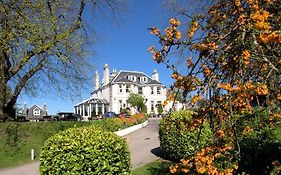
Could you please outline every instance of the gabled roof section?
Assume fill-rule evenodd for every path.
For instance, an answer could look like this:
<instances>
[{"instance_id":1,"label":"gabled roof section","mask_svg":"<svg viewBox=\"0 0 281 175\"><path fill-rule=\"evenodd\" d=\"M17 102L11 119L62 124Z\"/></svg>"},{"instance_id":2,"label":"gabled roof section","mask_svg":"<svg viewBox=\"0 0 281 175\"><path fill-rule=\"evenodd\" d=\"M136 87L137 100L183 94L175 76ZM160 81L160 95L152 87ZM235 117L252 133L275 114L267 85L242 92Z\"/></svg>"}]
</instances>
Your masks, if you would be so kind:
<instances>
[{"instance_id":1,"label":"gabled roof section","mask_svg":"<svg viewBox=\"0 0 281 175\"><path fill-rule=\"evenodd\" d=\"M37 108L42 111L42 108L36 105L33 105L33 106L29 108L29 110L33 110Z\"/></svg>"},{"instance_id":2,"label":"gabled roof section","mask_svg":"<svg viewBox=\"0 0 281 175\"><path fill-rule=\"evenodd\" d=\"M163 85L161 83L155 80L153 80L149 82L146 84L155 85Z\"/></svg>"},{"instance_id":3,"label":"gabled roof section","mask_svg":"<svg viewBox=\"0 0 281 175\"><path fill-rule=\"evenodd\" d=\"M123 82L127 83L131 82L131 83L133 82L124 77L122 77L120 78L115 80L114 82Z\"/></svg>"},{"instance_id":4,"label":"gabled roof section","mask_svg":"<svg viewBox=\"0 0 281 175\"><path fill-rule=\"evenodd\" d=\"M127 71L121 70L112 80L110 83L110 84L121 83L132 83L142 85L162 85L161 83L155 80L151 80L153 79L144 73L142 72L131 71ZM147 81L146 82L142 82L140 77L146 77L147 79ZM131 76L135 76L135 81L129 80L128 77Z\"/></svg>"},{"instance_id":5,"label":"gabled roof section","mask_svg":"<svg viewBox=\"0 0 281 175\"><path fill-rule=\"evenodd\" d=\"M110 103L106 100L101 98L91 98L93 97L90 98L85 100L73 106L78 106L82 104L91 104L89 103L94 104L92 103L99 104L108 104Z\"/></svg>"},{"instance_id":6,"label":"gabled roof section","mask_svg":"<svg viewBox=\"0 0 281 175\"><path fill-rule=\"evenodd\" d=\"M143 72L134 71L130 71L120 70L111 80L107 85L102 84L98 89L93 91L91 94L92 95L96 92L103 89L104 88L113 84L117 84L124 83L133 84L142 86L145 85L155 85L166 86L156 80L154 80L149 76ZM141 82L139 78L141 77L145 77L147 78L147 82ZM129 81L128 76L134 76L136 77L135 81L130 80Z\"/></svg>"}]
</instances>

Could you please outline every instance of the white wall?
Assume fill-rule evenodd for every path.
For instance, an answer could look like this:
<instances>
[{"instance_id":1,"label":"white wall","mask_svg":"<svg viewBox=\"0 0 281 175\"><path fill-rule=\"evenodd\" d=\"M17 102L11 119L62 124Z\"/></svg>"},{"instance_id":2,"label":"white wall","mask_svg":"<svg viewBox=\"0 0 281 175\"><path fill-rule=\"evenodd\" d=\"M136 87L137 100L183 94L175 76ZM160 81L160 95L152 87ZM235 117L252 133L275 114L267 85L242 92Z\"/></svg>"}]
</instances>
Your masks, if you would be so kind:
<instances>
[{"instance_id":1,"label":"white wall","mask_svg":"<svg viewBox=\"0 0 281 175\"><path fill-rule=\"evenodd\" d=\"M120 106L122 106L122 108L130 107L131 108L131 112L134 113L137 111L127 103L128 97L130 93L138 93L138 86L133 85L129 85L129 92L126 92L126 84L121 84L122 88L122 92L120 92L119 84L114 84L110 86L112 87L107 86L102 88L94 94L92 96L94 97L106 99L110 104L109 109L109 111L112 111L116 113L120 113ZM142 89L142 94L146 100L147 112L149 113L153 112L151 110L151 102L153 102L154 109L154 113L158 113L157 109L157 105L158 101L163 102L166 98L166 88L159 86L158 87L160 87L160 94L157 94L157 90L157 86L145 86ZM151 92L151 87L152 87L154 92L152 95ZM112 92L109 91L111 90Z\"/></svg>"}]
</instances>

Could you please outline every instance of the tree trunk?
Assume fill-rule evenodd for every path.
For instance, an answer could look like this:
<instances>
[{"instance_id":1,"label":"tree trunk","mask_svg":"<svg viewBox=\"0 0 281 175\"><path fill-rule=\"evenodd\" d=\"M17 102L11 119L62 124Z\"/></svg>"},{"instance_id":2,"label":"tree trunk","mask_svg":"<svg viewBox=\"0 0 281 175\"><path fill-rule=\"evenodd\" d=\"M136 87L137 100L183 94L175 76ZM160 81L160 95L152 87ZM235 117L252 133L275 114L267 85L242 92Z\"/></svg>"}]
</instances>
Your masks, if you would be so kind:
<instances>
[{"instance_id":1,"label":"tree trunk","mask_svg":"<svg viewBox=\"0 0 281 175\"><path fill-rule=\"evenodd\" d=\"M1 62L0 67L0 121L3 121L5 118L4 112L4 108L6 101L6 96L7 96L6 92L6 88L5 71L5 61L4 54L3 56L1 49L0 52L0 64Z\"/></svg>"}]
</instances>

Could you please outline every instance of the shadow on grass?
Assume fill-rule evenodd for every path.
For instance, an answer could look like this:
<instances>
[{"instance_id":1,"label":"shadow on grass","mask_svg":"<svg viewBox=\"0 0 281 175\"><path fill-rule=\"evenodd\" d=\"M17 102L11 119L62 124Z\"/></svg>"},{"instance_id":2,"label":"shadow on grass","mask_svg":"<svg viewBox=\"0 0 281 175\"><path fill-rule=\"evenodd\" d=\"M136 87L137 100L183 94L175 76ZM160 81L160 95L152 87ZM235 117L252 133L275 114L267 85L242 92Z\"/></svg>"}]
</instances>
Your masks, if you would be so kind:
<instances>
[{"instance_id":1,"label":"shadow on grass","mask_svg":"<svg viewBox=\"0 0 281 175\"><path fill-rule=\"evenodd\" d=\"M151 153L158 157L159 159L149 163L145 165L134 170L132 174L135 175L169 175L169 167L171 164L172 163L168 160L164 160L166 159L164 158L160 147L156 147L151 150Z\"/></svg>"},{"instance_id":2,"label":"shadow on grass","mask_svg":"<svg viewBox=\"0 0 281 175\"><path fill-rule=\"evenodd\" d=\"M144 166L138 168L133 171L132 175L169 175L169 170L170 162L169 162L162 160L156 160L156 161L149 163Z\"/></svg>"},{"instance_id":3,"label":"shadow on grass","mask_svg":"<svg viewBox=\"0 0 281 175\"><path fill-rule=\"evenodd\" d=\"M170 162L165 162L167 161L160 162L160 161L156 164L153 165L155 166L150 166L147 170L147 171L149 174L150 175L168 175L170 174L169 171Z\"/></svg>"}]
</instances>

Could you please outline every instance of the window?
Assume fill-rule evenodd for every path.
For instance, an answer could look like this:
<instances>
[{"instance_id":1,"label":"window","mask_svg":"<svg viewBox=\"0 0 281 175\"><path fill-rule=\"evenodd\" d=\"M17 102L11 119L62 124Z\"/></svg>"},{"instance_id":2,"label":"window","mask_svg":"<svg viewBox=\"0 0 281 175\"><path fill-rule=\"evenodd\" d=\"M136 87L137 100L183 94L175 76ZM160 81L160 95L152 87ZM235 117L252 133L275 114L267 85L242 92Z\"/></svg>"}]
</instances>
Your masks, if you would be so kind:
<instances>
[{"instance_id":1,"label":"window","mask_svg":"<svg viewBox=\"0 0 281 175\"><path fill-rule=\"evenodd\" d=\"M138 94L142 94L142 87L138 87Z\"/></svg>"},{"instance_id":2,"label":"window","mask_svg":"<svg viewBox=\"0 0 281 175\"><path fill-rule=\"evenodd\" d=\"M143 83L147 83L148 79L147 77L143 76L141 77L140 78L140 82Z\"/></svg>"},{"instance_id":3,"label":"window","mask_svg":"<svg viewBox=\"0 0 281 175\"><path fill-rule=\"evenodd\" d=\"M122 85L119 85L119 92L122 93Z\"/></svg>"},{"instance_id":4,"label":"window","mask_svg":"<svg viewBox=\"0 0 281 175\"><path fill-rule=\"evenodd\" d=\"M151 89L151 94L154 94L154 91L152 86Z\"/></svg>"},{"instance_id":5,"label":"window","mask_svg":"<svg viewBox=\"0 0 281 175\"><path fill-rule=\"evenodd\" d=\"M121 113L122 107L122 100L119 100L119 110Z\"/></svg>"},{"instance_id":6,"label":"window","mask_svg":"<svg viewBox=\"0 0 281 175\"><path fill-rule=\"evenodd\" d=\"M99 105L98 108L98 114L102 114L102 106Z\"/></svg>"},{"instance_id":7,"label":"window","mask_svg":"<svg viewBox=\"0 0 281 175\"><path fill-rule=\"evenodd\" d=\"M155 102L151 101L151 112L154 112L154 103Z\"/></svg>"},{"instance_id":8,"label":"window","mask_svg":"<svg viewBox=\"0 0 281 175\"><path fill-rule=\"evenodd\" d=\"M161 105L161 101L157 101L157 106L160 106Z\"/></svg>"},{"instance_id":9,"label":"window","mask_svg":"<svg viewBox=\"0 0 281 175\"><path fill-rule=\"evenodd\" d=\"M136 80L136 76L132 75L128 76L127 75L128 80L135 82Z\"/></svg>"},{"instance_id":10,"label":"window","mask_svg":"<svg viewBox=\"0 0 281 175\"><path fill-rule=\"evenodd\" d=\"M85 116L88 116L88 108L89 107L85 106Z\"/></svg>"},{"instance_id":11,"label":"window","mask_svg":"<svg viewBox=\"0 0 281 175\"><path fill-rule=\"evenodd\" d=\"M157 87L157 94L161 94L160 87Z\"/></svg>"},{"instance_id":12,"label":"window","mask_svg":"<svg viewBox=\"0 0 281 175\"><path fill-rule=\"evenodd\" d=\"M128 85L126 85L126 92L129 93L130 91L130 86Z\"/></svg>"},{"instance_id":13,"label":"window","mask_svg":"<svg viewBox=\"0 0 281 175\"><path fill-rule=\"evenodd\" d=\"M41 113L40 109L36 108L33 110L33 114L36 115L40 115L40 111Z\"/></svg>"}]
</instances>

